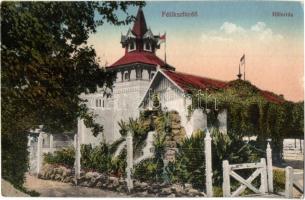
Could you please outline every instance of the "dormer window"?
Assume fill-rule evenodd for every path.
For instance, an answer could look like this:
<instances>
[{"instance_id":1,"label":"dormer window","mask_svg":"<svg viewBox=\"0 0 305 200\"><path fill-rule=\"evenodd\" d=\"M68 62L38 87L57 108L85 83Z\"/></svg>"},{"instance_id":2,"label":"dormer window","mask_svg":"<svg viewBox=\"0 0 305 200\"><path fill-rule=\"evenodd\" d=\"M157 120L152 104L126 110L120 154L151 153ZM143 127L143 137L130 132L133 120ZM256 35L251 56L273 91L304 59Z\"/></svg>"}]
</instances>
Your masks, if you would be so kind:
<instances>
[{"instance_id":1,"label":"dormer window","mask_svg":"<svg viewBox=\"0 0 305 200\"><path fill-rule=\"evenodd\" d=\"M136 47L135 42L133 42L129 43L129 44L128 48L129 46L128 50L129 52L132 51L136 50Z\"/></svg>"},{"instance_id":2,"label":"dormer window","mask_svg":"<svg viewBox=\"0 0 305 200\"><path fill-rule=\"evenodd\" d=\"M145 42L144 46L144 50L147 51L151 51L151 44L149 42Z\"/></svg>"}]
</instances>

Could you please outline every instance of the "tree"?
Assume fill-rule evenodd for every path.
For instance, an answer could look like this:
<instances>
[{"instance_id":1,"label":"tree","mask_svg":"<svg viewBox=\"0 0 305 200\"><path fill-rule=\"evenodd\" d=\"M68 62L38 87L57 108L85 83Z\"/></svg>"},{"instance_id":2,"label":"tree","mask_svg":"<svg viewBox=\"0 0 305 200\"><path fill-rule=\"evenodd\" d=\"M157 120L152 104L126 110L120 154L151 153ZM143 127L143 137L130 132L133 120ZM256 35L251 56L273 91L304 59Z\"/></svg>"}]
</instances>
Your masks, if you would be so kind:
<instances>
[{"instance_id":1,"label":"tree","mask_svg":"<svg viewBox=\"0 0 305 200\"><path fill-rule=\"evenodd\" d=\"M2 162L4 177L16 185L21 185L26 169L15 171L20 164L11 160L21 158L26 159L26 155L17 155L13 148L18 144L21 152L26 152L26 131L43 123L45 131L60 132L67 130L73 130L76 126L77 118L83 118L86 126L91 128L95 136L102 131L102 126L94 122L93 114L89 113L84 101L78 96L83 93L94 92L99 88L111 88L115 76L99 66L95 51L92 46L88 46L87 41L89 35L96 32L96 27L106 22L115 25L129 24L135 18L127 13L128 6L144 5L142 2L13 2L1 2L1 25L2 29L1 56L2 63L1 74L2 81L1 94L2 101L1 105L2 113L1 117L2 123ZM19 174L11 178L14 173Z\"/></svg>"}]
</instances>

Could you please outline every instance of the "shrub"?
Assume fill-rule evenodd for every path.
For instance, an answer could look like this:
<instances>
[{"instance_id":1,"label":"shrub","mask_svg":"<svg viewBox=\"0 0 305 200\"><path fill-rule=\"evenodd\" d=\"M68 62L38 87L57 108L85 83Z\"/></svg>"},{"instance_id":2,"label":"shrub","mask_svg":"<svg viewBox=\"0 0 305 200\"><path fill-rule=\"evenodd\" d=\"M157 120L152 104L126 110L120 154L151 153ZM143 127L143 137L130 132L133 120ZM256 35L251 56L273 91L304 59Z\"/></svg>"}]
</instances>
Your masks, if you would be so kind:
<instances>
[{"instance_id":1,"label":"shrub","mask_svg":"<svg viewBox=\"0 0 305 200\"><path fill-rule=\"evenodd\" d=\"M171 182L175 182L190 183L196 188L203 188L205 184L205 165L204 144L205 132L198 132L194 134L189 138L185 138L181 145L178 148L178 153L176 157L176 161L168 165L166 169L167 177L169 177ZM211 135L212 139L212 156L213 178L213 184L216 186L221 187L222 183L222 161L227 160L231 163L241 163L259 161L259 153L257 152L248 145L242 141L240 137L231 132L224 134L217 130L213 130ZM242 172L240 173L243 177L249 175L251 172Z\"/></svg>"},{"instance_id":2,"label":"shrub","mask_svg":"<svg viewBox=\"0 0 305 200\"><path fill-rule=\"evenodd\" d=\"M285 171L281 169L274 169L273 172L274 189L274 192L279 192L285 190Z\"/></svg>"},{"instance_id":3,"label":"shrub","mask_svg":"<svg viewBox=\"0 0 305 200\"><path fill-rule=\"evenodd\" d=\"M137 165L135 166L134 171L134 177L139 180L142 181L152 181L156 180L157 174L157 164L154 159L147 159L142 161Z\"/></svg>"},{"instance_id":4,"label":"shrub","mask_svg":"<svg viewBox=\"0 0 305 200\"><path fill-rule=\"evenodd\" d=\"M51 164L56 164L63 165L67 166L71 168L74 166L75 158L75 152L74 147L68 147L54 152L53 154L51 153L44 154L44 162Z\"/></svg>"},{"instance_id":5,"label":"shrub","mask_svg":"<svg viewBox=\"0 0 305 200\"><path fill-rule=\"evenodd\" d=\"M97 171L103 173L109 173L111 169L111 162L110 145L109 145L105 143L101 143L101 144L93 148L91 144L82 145L81 148L81 166L86 170L92 170Z\"/></svg>"},{"instance_id":6,"label":"shrub","mask_svg":"<svg viewBox=\"0 0 305 200\"><path fill-rule=\"evenodd\" d=\"M2 152L1 154L2 174L2 178L3 178L13 184L17 188L22 188L25 178L25 174L28 169L28 164L27 137L26 133L11 132L9 133L2 130L1 135L1 148Z\"/></svg>"},{"instance_id":7,"label":"shrub","mask_svg":"<svg viewBox=\"0 0 305 200\"><path fill-rule=\"evenodd\" d=\"M118 157L114 158L112 158L111 163L111 173L114 175L119 177L124 176L127 164L126 161L126 157L127 153L125 148Z\"/></svg>"}]
</instances>

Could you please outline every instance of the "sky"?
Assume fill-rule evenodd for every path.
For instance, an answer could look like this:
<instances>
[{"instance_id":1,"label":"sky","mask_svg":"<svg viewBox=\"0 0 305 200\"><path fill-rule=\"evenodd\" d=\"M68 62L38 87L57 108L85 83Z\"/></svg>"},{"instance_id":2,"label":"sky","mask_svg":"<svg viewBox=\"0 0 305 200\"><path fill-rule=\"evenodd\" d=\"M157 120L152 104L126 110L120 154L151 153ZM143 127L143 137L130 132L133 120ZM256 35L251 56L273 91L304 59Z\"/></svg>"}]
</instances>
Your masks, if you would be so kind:
<instances>
[{"instance_id":1,"label":"sky","mask_svg":"<svg viewBox=\"0 0 305 200\"><path fill-rule=\"evenodd\" d=\"M184 2L170 1L168 2L148 2L143 9L147 25L155 35L166 33L166 47L167 63L175 67L177 71L189 73L206 77L227 81L234 80L238 72L238 67L241 56L245 53L245 61L246 79L261 89L268 90L278 94L283 94L286 100L299 101L304 99L304 7L302 2L288 2L280 1L276 2L256 1L216 1L212 2L206 1ZM110 65L124 55L124 50L121 46L120 41L121 33L125 34L132 24L124 26L114 26L107 23L97 28L97 33L90 35L89 44L93 45L103 64ZM189 17L167 17L161 13L172 12L178 13L183 12L197 12L197 16ZM157 52L158 57L164 59L164 43ZM273 12L280 12L289 14L291 16L273 16ZM127 13L136 15L137 7L131 7ZM119 17L126 16L119 12Z\"/></svg>"}]
</instances>

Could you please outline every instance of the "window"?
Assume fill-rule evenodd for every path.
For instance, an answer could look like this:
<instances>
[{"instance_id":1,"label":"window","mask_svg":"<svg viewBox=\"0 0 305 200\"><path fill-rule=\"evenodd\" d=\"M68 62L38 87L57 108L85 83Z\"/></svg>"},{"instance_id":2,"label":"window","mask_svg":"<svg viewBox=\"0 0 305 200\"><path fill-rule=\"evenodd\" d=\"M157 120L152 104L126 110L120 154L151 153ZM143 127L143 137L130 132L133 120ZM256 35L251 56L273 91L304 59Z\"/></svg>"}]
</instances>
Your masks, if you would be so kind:
<instances>
[{"instance_id":1,"label":"window","mask_svg":"<svg viewBox=\"0 0 305 200\"><path fill-rule=\"evenodd\" d=\"M144 50L149 51L151 51L151 46L149 42L145 42L144 49Z\"/></svg>"},{"instance_id":2,"label":"window","mask_svg":"<svg viewBox=\"0 0 305 200\"><path fill-rule=\"evenodd\" d=\"M130 77L128 72L125 72L124 76L124 80L130 80Z\"/></svg>"},{"instance_id":3,"label":"window","mask_svg":"<svg viewBox=\"0 0 305 200\"><path fill-rule=\"evenodd\" d=\"M102 99L96 99L96 107L104 107L104 99L102 102Z\"/></svg>"},{"instance_id":4,"label":"window","mask_svg":"<svg viewBox=\"0 0 305 200\"><path fill-rule=\"evenodd\" d=\"M141 79L142 77L142 70L140 69L136 69L136 79Z\"/></svg>"},{"instance_id":5,"label":"window","mask_svg":"<svg viewBox=\"0 0 305 200\"><path fill-rule=\"evenodd\" d=\"M129 45L129 51L132 51L136 49L135 47L135 45L136 47L135 42L132 41Z\"/></svg>"},{"instance_id":6,"label":"window","mask_svg":"<svg viewBox=\"0 0 305 200\"><path fill-rule=\"evenodd\" d=\"M151 79L154 77L155 73L151 73L150 78Z\"/></svg>"}]
</instances>

